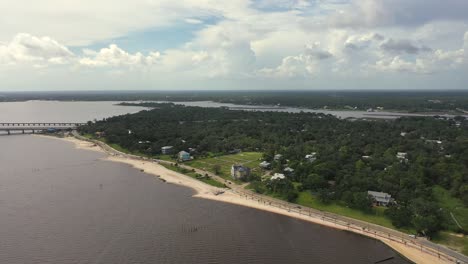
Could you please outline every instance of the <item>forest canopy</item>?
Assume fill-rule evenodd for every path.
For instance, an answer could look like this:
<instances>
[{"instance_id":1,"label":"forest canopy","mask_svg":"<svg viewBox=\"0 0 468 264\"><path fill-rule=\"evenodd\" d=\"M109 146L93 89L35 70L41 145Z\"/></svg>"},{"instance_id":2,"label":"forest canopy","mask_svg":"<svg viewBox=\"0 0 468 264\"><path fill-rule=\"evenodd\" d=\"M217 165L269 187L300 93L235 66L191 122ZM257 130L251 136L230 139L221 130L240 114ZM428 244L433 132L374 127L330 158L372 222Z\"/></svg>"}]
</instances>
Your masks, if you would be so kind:
<instances>
[{"instance_id":1,"label":"forest canopy","mask_svg":"<svg viewBox=\"0 0 468 264\"><path fill-rule=\"evenodd\" d=\"M350 207L364 211L369 210L372 204L367 194L368 190L390 193L396 202L385 213L396 227L411 227L422 233L429 235L443 229L461 231L450 218L450 212L443 212L435 194L435 189L442 190L468 207L468 123L462 116L451 119L428 117L416 117L374 121L358 120L342 120L330 115L311 113L301 113L238 111L216 108L187 107L168 103L151 105L155 109L109 118L80 127L81 132L93 135L97 132L102 133L108 143L116 144L130 151L156 157L161 154L161 147L171 145L176 151L196 149L195 158L202 157L215 153L226 154L234 150L263 152L263 160L272 162L274 172L281 172L286 166L295 169L285 183L275 186L263 184L257 179L251 179L256 190L262 192L270 188L292 201L297 197L297 192L306 191L312 192L324 202L339 201ZM316 152L316 160L309 162L303 157ZM282 154L282 160L274 160L274 154ZM398 152L406 153L404 158L397 158Z\"/></svg>"}]
</instances>

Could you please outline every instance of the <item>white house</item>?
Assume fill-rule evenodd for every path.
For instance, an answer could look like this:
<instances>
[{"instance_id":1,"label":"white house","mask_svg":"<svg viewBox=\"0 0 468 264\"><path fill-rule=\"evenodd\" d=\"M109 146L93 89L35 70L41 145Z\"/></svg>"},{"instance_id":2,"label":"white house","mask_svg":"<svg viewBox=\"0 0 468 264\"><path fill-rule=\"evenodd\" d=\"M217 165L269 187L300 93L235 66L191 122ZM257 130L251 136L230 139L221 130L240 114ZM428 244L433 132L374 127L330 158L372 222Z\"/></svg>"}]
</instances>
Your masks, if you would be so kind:
<instances>
[{"instance_id":1,"label":"white house","mask_svg":"<svg viewBox=\"0 0 468 264\"><path fill-rule=\"evenodd\" d=\"M294 169L290 168L291 167L286 167L283 171L285 175L286 175L290 176L294 174Z\"/></svg>"},{"instance_id":2,"label":"white house","mask_svg":"<svg viewBox=\"0 0 468 264\"><path fill-rule=\"evenodd\" d=\"M312 153L305 156L305 159L310 162L314 162L316 159L316 154L317 154L316 152L312 152Z\"/></svg>"},{"instance_id":3,"label":"white house","mask_svg":"<svg viewBox=\"0 0 468 264\"><path fill-rule=\"evenodd\" d=\"M401 160L399 161L402 162L406 162L408 161L407 157L407 153L405 152L398 152L396 155L397 159Z\"/></svg>"},{"instance_id":4,"label":"white house","mask_svg":"<svg viewBox=\"0 0 468 264\"><path fill-rule=\"evenodd\" d=\"M173 149L173 146L165 146L161 148L161 153L164 154L171 154Z\"/></svg>"},{"instance_id":5,"label":"white house","mask_svg":"<svg viewBox=\"0 0 468 264\"><path fill-rule=\"evenodd\" d=\"M279 154L277 154L273 157L275 158L273 159L277 161L282 159L283 155Z\"/></svg>"},{"instance_id":6,"label":"white house","mask_svg":"<svg viewBox=\"0 0 468 264\"><path fill-rule=\"evenodd\" d=\"M266 169L270 169L271 167L271 163L270 163L266 161L262 161L259 165L261 168Z\"/></svg>"},{"instance_id":7,"label":"white house","mask_svg":"<svg viewBox=\"0 0 468 264\"><path fill-rule=\"evenodd\" d=\"M281 180L286 178L284 174L278 173L276 173L269 179L274 180Z\"/></svg>"}]
</instances>

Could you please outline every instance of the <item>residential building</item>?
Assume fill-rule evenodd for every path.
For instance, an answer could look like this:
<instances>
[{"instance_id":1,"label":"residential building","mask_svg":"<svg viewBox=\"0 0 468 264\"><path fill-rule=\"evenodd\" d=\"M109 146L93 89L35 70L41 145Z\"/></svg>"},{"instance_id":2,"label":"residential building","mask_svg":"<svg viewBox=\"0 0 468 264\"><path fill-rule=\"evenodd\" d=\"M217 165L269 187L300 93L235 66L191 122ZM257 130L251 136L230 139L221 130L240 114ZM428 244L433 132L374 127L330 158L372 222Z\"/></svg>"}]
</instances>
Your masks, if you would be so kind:
<instances>
[{"instance_id":1,"label":"residential building","mask_svg":"<svg viewBox=\"0 0 468 264\"><path fill-rule=\"evenodd\" d=\"M290 176L292 176L294 173L294 169L290 168L291 167L286 167L283 171L285 175Z\"/></svg>"},{"instance_id":2,"label":"residential building","mask_svg":"<svg viewBox=\"0 0 468 264\"><path fill-rule=\"evenodd\" d=\"M171 154L173 150L173 146L165 146L161 148L161 153L164 154Z\"/></svg>"},{"instance_id":3,"label":"residential building","mask_svg":"<svg viewBox=\"0 0 468 264\"><path fill-rule=\"evenodd\" d=\"M408 161L407 157L407 153L405 152L398 152L396 155L397 159L401 160L399 161L402 162L406 162Z\"/></svg>"},{"instance_id":4,"label":"residential building","mask_svg":"<svg viewBox=\"0 0 468 264\"><path fill-rule=\"evenodd\" d=\"M394 201L390 194L382 192L370 191L368 191L368 195L371 197L374 202L375 205L382 206L387 206Z\"/></svg>"},{"instance_id":5,"label":"residential building","mask_svg":"<svg viewBox=\"0 0 468 264\"><path fill-rule=\"evenodd\" d=\"M283 174L279 173L276 173L269 179L274 180L281 180L286 178L287 177Z\"/></svg>"},{"instance_id":6,"label":"residential building","mask_svg":"<svg viewBox=\"0 0 468 264\"><path fill-rule=\"evenodd\" d=\"M178 154L178 160L181 161L187 161L191 160L191 158L190 153L189 153L185 151L180 151Z\"/></svg>"},{"instance_id":7,"label":"residential building","mask_svg":"<svg viewBox=\"0 0 468 264\"><path fill-rule=\"evenodd\" d=\"M274 160L277 161L282 159L283 155L279 154L277 154L274 156Z\"/></svg>"},{"instance_id":8,"label":"residential building","mask_svg":"<svg viewBox=\"0 0 468 264\"><path fill-rule=\"evenodd\" d=\"M103 132L97 131L96 133L95 131L95 136L98 138L104 137L105 136L105 132Z\"/></svg>"},{"instance_id":9,"label":"residential building","mask_svg":"<svg viewBox=\"0 0 468 264\"><path fill-rule=\"evenodd\" d=\"M249 176L250 176L250 168L240 165L232 165L231 170L231 177L236 180L239 180L244 179Z\"/></svg>"},{"instance_id":10,"label":"residential building","mask_svg":"<svg viewBox=\"0 0 468 264\"><path fill-rule=\"evenodd\" d=\"M316 152L312 152L312 153L305 156L305 159L309 162L314 162L316 159L316 154L317 154Z\"/></svg>"},{"instance_id":11,"label":"residential building","mask_svg":"<svg viewBox=\"0 0 468 264\"><path fill-rule=\"evenodd\" d=\"M270 169L271 167L271 163L270 163L266 161L262 161L259 165L261 168L266 169Z\"/></svg>"}]
</instances>

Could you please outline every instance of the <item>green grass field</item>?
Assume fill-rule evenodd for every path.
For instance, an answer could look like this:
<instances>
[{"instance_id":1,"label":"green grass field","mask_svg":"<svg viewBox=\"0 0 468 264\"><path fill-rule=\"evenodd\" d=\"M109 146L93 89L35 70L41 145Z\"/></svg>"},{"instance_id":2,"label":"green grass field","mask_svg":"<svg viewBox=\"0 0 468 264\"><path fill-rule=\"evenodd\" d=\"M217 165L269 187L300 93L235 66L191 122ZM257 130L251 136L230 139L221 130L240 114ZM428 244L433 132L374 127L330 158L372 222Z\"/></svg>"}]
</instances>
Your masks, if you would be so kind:
<instances>
[{"instance_id":1,"label":"green grass field","mask_svg":"<svg viewBox=\"0 0 468 264\"><path fill-rule=\"evenodd\" d=\"M451 212L455 218L464 230L468 229L468 208L464 206L463 202L460 200L451 196L449 191L439 186L435 186L433 189L433 193L436 199L440 206L444 209L445 217L448 221L447 225L453 230L457 230L458 226L452 218L450 214Z\"/></svg>"},{"instance_id":2,"label":"green grass field","mask_svg":"<svg viewBox=\"0 0 468 264\"><path fill-rule=\"evenodd\" d=\"M209 171L215 173L214 169L215 165L220 165L220 171L219 176L224 177L222 178L230 179L230 174L231 166L235 164L241 164L248 167L252 169L253 172L260 170L258 166L263 153L255 152L241 152L241 153L230 155L226 155L200 159L195 159L191 161L184 163L190 166Z\"/></svg>"},{"instance_id":3,"label":"green grass field","mask_svg":"<svg viewBox=\"0 0 468 264\"><path fill-rule=\"evenodd\" d=\"M434 242L442 244L452 249L460 252L466 255L468 255L468 237L464 236L457 235L449 232L439 232L433 239Z\"/></svg>"},{"instance_id":4,"label":"green grass field","mask_svg":"<svg viewBox=\"0 0 468 264\"><path fill-rule=\"evenodd\" d=\"M316 199L309 191L299 192L299 196L295 203L299 203L298 204L320 210L337 214L360 220L376 224L394 229L396 229L392 224L390 220L384 216L385 208L379 207L373 208L373 213L365 213L336 203L324 204ZM407 232L411 230L409 230L403 230Z\"/></svg>"}]
</instances>

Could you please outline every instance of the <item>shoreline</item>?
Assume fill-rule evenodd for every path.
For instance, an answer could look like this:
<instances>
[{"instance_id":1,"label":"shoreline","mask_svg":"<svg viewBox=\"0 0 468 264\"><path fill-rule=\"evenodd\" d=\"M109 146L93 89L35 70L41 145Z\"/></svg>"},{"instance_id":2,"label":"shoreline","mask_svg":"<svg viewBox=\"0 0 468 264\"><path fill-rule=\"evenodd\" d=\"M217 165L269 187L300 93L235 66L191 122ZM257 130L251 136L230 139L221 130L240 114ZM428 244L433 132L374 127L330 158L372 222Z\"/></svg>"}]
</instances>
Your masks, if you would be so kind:
<instances>
[{"instance_id":1,"label":"shoreline","mask_svg":"<svg viewBox=\"0 0 468 264\"><path fill-rule=\"evenodd\" d=\"M165 182L191 188L194 192L194 197L244 206L291 217L312 223L340 230L352 232L373 239L379 240L407 259L415 263L453 263L451 261L439 258L434 255L429 253L385 237L374 235L362 229L351 226L345 226L321 219L318 217L306 215L276 207L244 197L232 191L212 186L204 183L193 178L168 169L158 163L147 160L139 160L128 157L113 154L108 152L99 145L72 137L59 138L55 137L54 138L71 143L78 149L101 152L106 155L102 160L127 164L136 169L164 180ZM217 194L221 190L225 192L221 194Z\"/></svg>"}]
</instances>

